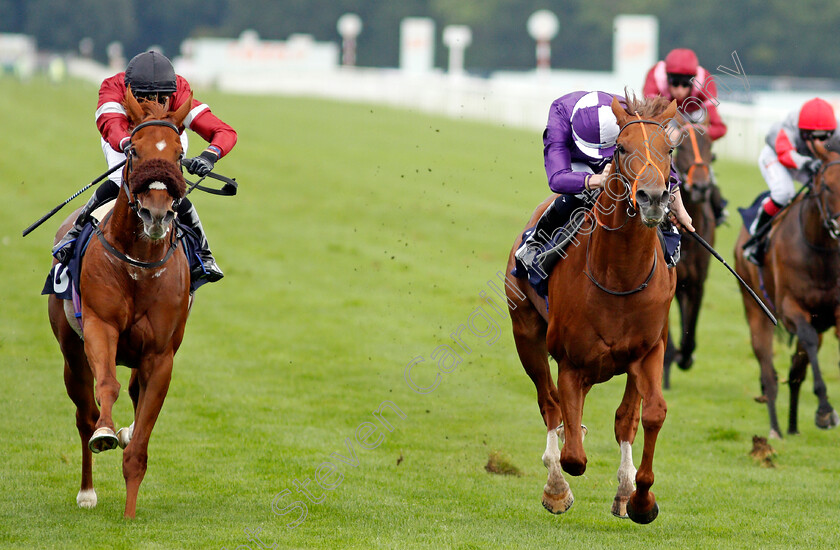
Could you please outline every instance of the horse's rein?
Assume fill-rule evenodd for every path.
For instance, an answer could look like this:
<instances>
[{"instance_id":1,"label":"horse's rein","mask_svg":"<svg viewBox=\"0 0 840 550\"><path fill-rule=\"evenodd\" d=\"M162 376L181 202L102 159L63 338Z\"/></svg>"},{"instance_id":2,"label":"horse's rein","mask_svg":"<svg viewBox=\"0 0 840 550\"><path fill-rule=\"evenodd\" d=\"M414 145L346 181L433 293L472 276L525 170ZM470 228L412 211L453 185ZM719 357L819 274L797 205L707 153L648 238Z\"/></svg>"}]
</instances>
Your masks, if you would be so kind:
<instances>
[{"instance_id":1,"label":"horse's rein","mask_svg":"<svg viewBox=\"0 0 840 550\"><path fill-rule=\"evenodd\" d=\"M696 137L695 130L693 125L687 125L688 130L694 156L694 162L688 169L686 173L686 188L690 189L694 185L693 174L695 169L700 166L707 166L708 163L704 162L700 153Z\"/></svg>"}]
</instances>

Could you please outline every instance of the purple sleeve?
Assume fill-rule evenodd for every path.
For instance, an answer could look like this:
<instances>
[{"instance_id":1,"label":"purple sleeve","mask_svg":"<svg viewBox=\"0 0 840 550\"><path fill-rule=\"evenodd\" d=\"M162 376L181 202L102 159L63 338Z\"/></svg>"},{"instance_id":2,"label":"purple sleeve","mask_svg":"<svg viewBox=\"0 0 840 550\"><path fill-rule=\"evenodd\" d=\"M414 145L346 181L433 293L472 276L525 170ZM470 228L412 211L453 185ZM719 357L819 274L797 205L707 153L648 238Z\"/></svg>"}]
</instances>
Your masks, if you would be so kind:
<instances>
[{"instance_id":1,"label":"purple sleeve","mask_svg":"<svg viewBox=\"0 0 840 550\"><path fill-rule=\"evenodd\" d=\"M555 101L552 105L550 110L546 129L543 135L544 149L544 160L546 172L550 189L556 193L581 193L584 189L584 183L587 173L583 172L573 172L571 168L571 153L568 147L572 139L571 135L570 118L562 103Z\"/></svg>"},{"instance_id":2,"label":"purple sleeve","mask_svg":"<svg viewBox=\"0 0 840 550\"><path fill-rule=\"evenodd\" d=\"M674 193L677 188L681 187L681 181L678 173L675 168L673 161L672 161L670 166L669 187L669 192Z\"/></svg>"}]
</instances>

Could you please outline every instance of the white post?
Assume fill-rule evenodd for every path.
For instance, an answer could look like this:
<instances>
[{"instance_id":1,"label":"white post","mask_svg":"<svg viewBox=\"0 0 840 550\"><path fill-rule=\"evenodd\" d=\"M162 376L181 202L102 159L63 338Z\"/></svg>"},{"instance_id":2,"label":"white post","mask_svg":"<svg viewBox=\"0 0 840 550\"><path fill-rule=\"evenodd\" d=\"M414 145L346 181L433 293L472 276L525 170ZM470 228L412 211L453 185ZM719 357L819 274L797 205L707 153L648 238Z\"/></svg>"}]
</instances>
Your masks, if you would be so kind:
<instances>
[{"instance_id":1,"label":"white post","mask_svg":"<svg viewBox=\"0 0 840 550\"><path fill-rule=\"evenodd\" d=\"M346 13L339 18L337 24L337 29L342 38L342 66L349 67L355 66L356 62L356 39L362 29L362 22L360 17L354 13Z\"/></svg>"},{"instance_id":2,"label":"white post","mask_svg":"<svg viewBox=\"0 0 840 550\"><path fill-rule=\"evenodd\" d=\"M527 22L527 28L530 35L536 42L536 49L537 71L546 71L550 69L550 61L551 51L550 42L556 35L559 29L559 20L553 12L543 9L535 12L530 16Z\"/></svg>"},{"instance_id":3,"label":"white post","mask_svg":"<svg viewBox=\"0 0 840 550\"><path fill-rule=\"evenodd\" d=\"M449 64L448 71L450 76L460 76L464 74L464 55L465 49L471 44L471 31L469 27L462 25L451 25L444 28L443 33L443 39L444 43L449 49Z\"/></svg>"}]
</instances>

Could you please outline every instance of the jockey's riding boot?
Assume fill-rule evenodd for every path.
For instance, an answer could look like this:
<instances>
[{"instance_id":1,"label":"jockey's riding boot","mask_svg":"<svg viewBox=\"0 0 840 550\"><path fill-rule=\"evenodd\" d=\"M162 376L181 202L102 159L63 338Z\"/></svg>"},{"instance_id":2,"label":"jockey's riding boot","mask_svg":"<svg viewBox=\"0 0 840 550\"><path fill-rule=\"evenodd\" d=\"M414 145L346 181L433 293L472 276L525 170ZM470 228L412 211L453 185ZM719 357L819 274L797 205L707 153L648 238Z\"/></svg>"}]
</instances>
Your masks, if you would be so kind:
<instances>
[{"instance_id":1,"label":"jockey's riding boot","mask_svg":"<svg viewBox=\"0 0 840 550\"><path fill-rule=\"evenodd\" d=\"M61 263L66 265L73 255L74 243L84 227L90 220L91 214L100 206L108 201L117 197L119 193L119 186L109 179L99 186L80 212L73 225L57 244L53 247L52 255Z\"/></svg>"},{"instance_id":2,"label":"jockey's riding boot","mask_svg":"<svg viewBox=\"0 0 840 550\"><path fill-rule=\"evenodd\" d=\"M773 218L762 206L756 218L749 228L751 235L750 239L744 244L744 258L756 265L762 265L765 251L765 246L764 229Z\"/></svg>"},{"instance_id":3,"label":"jockey's riding boot","mask_svg":"<svg viewBox=\"0 0 840 550\"><path fill-rule=\"evenodd\" d=\"M515 257L527 268L537 265L538 260L537 256L549 242L554 231L563 225L567 218L567 214L564 210L565 201L567 197L565 195L561 195L547 207L538 221L532 232L515 254Z\"/></svg>"},{"instance_id":4,"label":"jockey's riding boot","mask_svg":"<svg viewBox=\"0 0 840 550\"><path fill-rule=\"evenodd\" d=\"M715 183L711 183L711 188L710 201L715 221L716 226L719 226L726 222L728 218L728 211L726 208L728 201L724 198L723 198L719 187Z\"/></svg>"},{"instance_id":5,"label":"jockey's riding boot","mask_svg":"<svg viewBox=\"0 0 840 550\"><path fill-rule=\"evenodd\" d=\"M207 239L195 207L185 198L181 203L181 208L179 208L178 217L179 222L193 230L197 235L199 243L199 248L196 252L200 260L200 264L191 270L191 280L205 279L210 282L216 282L224 277L223 271L221 271L211 253Z\"/></svg>"}]
</instances>

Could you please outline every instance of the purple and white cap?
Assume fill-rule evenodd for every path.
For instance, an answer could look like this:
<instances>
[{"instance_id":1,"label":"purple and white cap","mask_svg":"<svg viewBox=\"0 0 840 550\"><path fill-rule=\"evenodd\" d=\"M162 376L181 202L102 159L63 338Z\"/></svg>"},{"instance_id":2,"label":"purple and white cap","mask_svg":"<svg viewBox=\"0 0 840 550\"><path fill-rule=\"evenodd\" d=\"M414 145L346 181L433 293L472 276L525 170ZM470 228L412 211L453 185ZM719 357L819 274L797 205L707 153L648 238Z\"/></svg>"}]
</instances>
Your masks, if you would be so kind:
<instances>
[{"instance_id":1,"label":"purple and white cap","mask_svg":"<svg viewBox=\"0 0 840 550\"><path fill-rule=\"evenodd\" d=\"M619 129L616 119L611 107L613 96L604 92L590 92L580 98L574 106L570 120L573 138L576 146L582 153L591 158L596 159L610 158L614 152Z\"/></svg>"}]
</instances>

